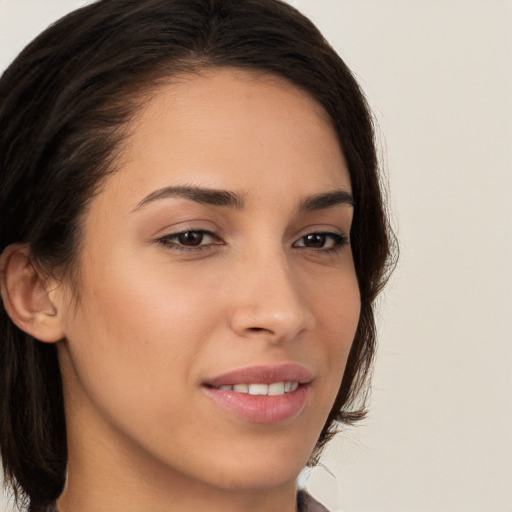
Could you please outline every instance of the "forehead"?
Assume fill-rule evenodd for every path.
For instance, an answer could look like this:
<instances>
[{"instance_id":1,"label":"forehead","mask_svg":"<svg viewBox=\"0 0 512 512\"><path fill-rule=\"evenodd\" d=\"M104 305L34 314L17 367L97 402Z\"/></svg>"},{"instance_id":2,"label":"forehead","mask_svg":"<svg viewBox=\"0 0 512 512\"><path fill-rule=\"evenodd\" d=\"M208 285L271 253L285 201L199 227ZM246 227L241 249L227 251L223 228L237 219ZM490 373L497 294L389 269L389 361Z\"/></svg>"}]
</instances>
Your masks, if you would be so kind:
<instances>
[{"instance_id":1,"label":"forehead","mask_svg":"<svg viewBox=\"0 0 512 512\"><path fill-rule=\"evenodd\" d=\"M119 172L113 175L113 180L139 194L149 193L155 187L177 184L190 184L219 188L226 188L244 193L263 187L294 190L305 195L340 187L350 190L350 180L338 138L328 115L320 104L308 94L285 80L274 76L228 68L223 68L182 75L161 86L148 98L129 125L129 135L121 148Z\"/></svg>"}]
</instances>

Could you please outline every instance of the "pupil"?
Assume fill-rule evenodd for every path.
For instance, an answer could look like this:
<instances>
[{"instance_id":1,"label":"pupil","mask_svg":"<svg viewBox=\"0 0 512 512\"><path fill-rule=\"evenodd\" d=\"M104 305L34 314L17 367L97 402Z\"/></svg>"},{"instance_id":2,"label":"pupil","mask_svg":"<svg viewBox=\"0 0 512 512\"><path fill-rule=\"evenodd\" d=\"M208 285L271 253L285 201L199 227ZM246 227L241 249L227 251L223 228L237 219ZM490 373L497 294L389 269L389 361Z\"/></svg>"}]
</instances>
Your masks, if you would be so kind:
<instances>
[{"instance_id":1,"label":"pupil","mask_svg":"<svg viewBox=\"0 0 512 512\"><path fill-rule=\"evenodd\" d=\"M188 232L180 234L178 238L180 243L183 245L194 246L199 246L203 239L203 234L199 232L194 232L190 231L192 232Z\"/></svg>"},{"instance_id":2,"label":"pupil","mask_svg":"<svg viewBox=\"0 0 512 512\"><path fill-rule=\"evenodd\" d=\"M305 245L309 247L320 248L324 247L326 238L326 235L317 233L313 233L306 236L305 243Z\"/></svg>"}]
</instances>

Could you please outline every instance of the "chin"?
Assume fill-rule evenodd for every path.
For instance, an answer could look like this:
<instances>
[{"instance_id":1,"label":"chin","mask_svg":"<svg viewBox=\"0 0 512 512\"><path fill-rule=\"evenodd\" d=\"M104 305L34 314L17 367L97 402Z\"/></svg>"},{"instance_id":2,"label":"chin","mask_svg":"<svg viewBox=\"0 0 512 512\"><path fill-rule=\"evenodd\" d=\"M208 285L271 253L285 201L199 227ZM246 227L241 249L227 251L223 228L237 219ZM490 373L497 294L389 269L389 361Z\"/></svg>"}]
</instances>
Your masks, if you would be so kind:
<instances>
[{"instance_id":1,"label":"chin","mask_svg":"<svg viewBox=\"0 0 512 512\"><path fill-rule=\"evenodd\" d=\"M236 473L217 475L216 481L212 482L214 486L232 492L241 492L245 493L270 491L282 488L290 485L294 485L304 465L284 468L282 464L275 464L275 461L269 458L265 466L256 468L251 466Z\"/></svg>"},{"instance_id":2,"label":"chin","mask_svg":"<svg viewBox=\"0 0 512 512\"><path fill-rule=\"evenodd\" d=\"M294 485L297 479L310 457L310 452L303 452L304 448L303 446L293 450L281 450L269 448L260 448L257 455L248 450L245 456L241 455L235 460L228 461L224 460L218 464L213 464L210 468L211 472L209 476L212 484L216 487L232 491L247 492L254 492L269 491L290 485Z\"/></svg>"}]
</instances>

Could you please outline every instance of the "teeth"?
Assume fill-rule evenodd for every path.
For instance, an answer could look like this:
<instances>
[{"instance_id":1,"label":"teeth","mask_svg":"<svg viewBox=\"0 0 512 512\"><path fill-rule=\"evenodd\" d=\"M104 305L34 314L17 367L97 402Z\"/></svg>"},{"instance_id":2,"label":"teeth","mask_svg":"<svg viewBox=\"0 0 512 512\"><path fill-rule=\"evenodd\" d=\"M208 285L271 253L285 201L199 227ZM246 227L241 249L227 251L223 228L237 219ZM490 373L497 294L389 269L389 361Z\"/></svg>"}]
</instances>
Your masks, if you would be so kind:
<instances>
[{"instance_id":1,"label":"teeth","mask_svg":"<svg viewBox=\"0 0 512 512\"><path fill-rule=\"evenodd\" d=\"M265 384L249 384L249 386L248 393L252 395L268 395L268 390L269 386Z\"/></svg>"},{"instance_id":2,"label":"teeth","mask_svg":"<svg viewBox=\"0 0 512 512\"><path fill-rule=\"evenodd\" d=\"M219 386L217 389L225 391L233 391L241 393L247 393L251 395L264 395L275 396L294 391L298 388L299 384L298 382L277 382L266 385L268 384L253 383L247 384L225 385Z\"/></svg>"},{"instance_id":3,"label":"teeth","mask_svg":"<svg viewBox=\"0 0 512 512\"><path fill-rule=\"evenodd\" d=\"M285 390L285 383L283 382L279 382L277 383L273 383L268 386L268 395L279 395L284 394Z\"/></svg>"}]
</instances>

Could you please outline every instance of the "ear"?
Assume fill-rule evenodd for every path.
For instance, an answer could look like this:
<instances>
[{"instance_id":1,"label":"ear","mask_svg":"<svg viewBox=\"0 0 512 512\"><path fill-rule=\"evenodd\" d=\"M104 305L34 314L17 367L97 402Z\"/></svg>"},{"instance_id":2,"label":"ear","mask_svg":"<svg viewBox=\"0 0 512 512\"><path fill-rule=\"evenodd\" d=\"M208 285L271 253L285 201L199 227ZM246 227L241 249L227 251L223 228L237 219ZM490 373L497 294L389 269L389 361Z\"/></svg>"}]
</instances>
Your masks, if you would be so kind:
<instances>
[{"instance_id":1,"label":"ear","mask_svg":"<svg viewBox=\"0 0 512 512\"><path fill-rule=\"evenodd\" d=\"M61 317L57 308L52 301L50 295L50 284L40 273L31 261L29 247L25 244L12 244L5 249L0 258L0 290L5 309L12 320L18 327L38 340L45 342L55 342L61 340L64 336Z\"/></svg>"}]
</instances>

